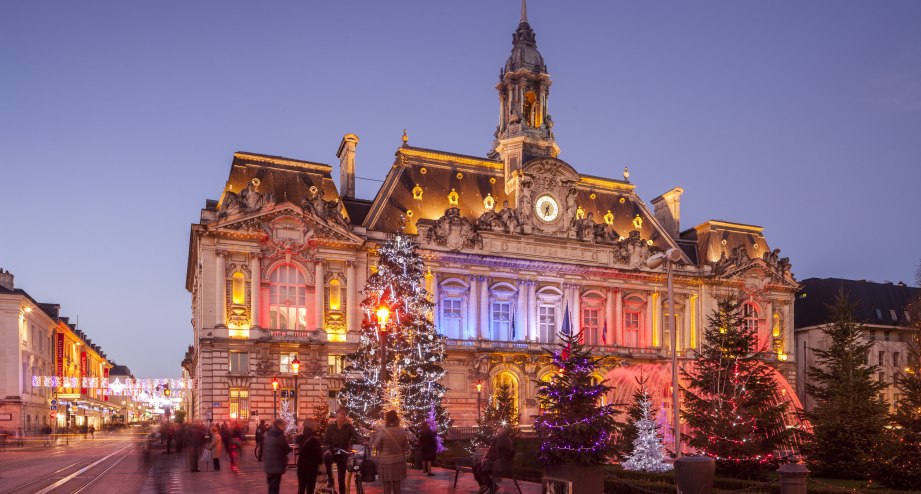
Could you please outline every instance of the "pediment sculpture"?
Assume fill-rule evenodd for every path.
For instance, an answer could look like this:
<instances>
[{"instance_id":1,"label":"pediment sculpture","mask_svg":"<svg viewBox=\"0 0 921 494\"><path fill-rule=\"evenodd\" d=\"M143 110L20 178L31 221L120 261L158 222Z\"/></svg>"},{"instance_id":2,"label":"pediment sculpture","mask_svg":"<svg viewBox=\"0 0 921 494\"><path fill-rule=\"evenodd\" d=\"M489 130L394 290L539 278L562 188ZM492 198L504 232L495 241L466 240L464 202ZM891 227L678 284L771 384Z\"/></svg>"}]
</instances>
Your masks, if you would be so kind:
<instances>
[{"instance_id":1,"label":"pediment sculpture","mask_svg":"<svg viewBox=\"0 0 921 494\"><path fill-rule=\"evenodd\" d=\"M433 227L426 232L426 240L445 247L452 250L459 250L463 248L467 248L482 247L482 240L473 223L468 219L461 216L460 209L456 207L451 207L446 210L444 215L436 221Z\"/></svg>"},{"instance_id":2,"label":"pediment sculpture","mask_svg":"<svg viewBox=\"0 0 921 494\"><path fill-rule=\"evenodd\" d=\"M328 201L324 199L325 193L324 188L318 188L311 198L304 200L301 205L302 209L312 212L318 217L327 221L331 221L339 225L348 229L348 225L341 213L341 209L339 200Z\"/></svg>"},{"instance_id":3,"label":"pediment sculpture","mask_svg":"<svg viewBox=\"0 0 921 494\"><path fill-rule=\"evenodd\" d=\"M645 241L641 239L638 231L631 231L629 237L619 242L614 249L614 258L617 263L626 265L632 268L638 268L654 253L652 247Z\"/></svg>"},{"instance_id":4,"label":"pediment sculpture","mask_svg":"<svg viewBox=\"0 0 921 494\"><path fill-rule=\"evenodd\" d=\"M491 231L509 233L521 233L522 229L521 222L515 209L509 207L509 203L507 200L503 202L503 208L497 212L491 211L484 212L477 221L476 228L479 231Z\"/></svg>"},{"instance_id":5,"label":"pediment sculpture","mask_svg":"<svg viewBox=\"0 0 921 494\"><path fill-rule=\"evenodd\" d=\"M260 180L254 177L247 185L247 187L238 194L228 190L225 192L225 196L218 211L219 217L225 217L240 212L248 213L260 210L265 207L274 205L275 201L273 195L269 193L259 192Z\"/></svg>"}]
</instances>

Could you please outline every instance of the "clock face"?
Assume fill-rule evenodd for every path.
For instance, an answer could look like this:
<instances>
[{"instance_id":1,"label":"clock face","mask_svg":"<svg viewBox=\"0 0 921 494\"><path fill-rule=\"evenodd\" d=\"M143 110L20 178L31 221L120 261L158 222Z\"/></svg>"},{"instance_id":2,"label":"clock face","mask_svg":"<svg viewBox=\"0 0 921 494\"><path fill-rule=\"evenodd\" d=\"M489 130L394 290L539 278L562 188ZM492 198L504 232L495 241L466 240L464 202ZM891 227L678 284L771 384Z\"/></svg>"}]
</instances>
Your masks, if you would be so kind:
<instances>
[{"instance_id":1,"label":"clock face","mask_svg":"<svg viewBox=\"0 0 921 494\"><path fill-rule=\"evenodd\" d=\"M559 216L559 207L557 201L552 197L548 195L543 195L538 197L535 203L535 210L539 219L545 222L552 222Z\"/></svg>"}]
</instances>

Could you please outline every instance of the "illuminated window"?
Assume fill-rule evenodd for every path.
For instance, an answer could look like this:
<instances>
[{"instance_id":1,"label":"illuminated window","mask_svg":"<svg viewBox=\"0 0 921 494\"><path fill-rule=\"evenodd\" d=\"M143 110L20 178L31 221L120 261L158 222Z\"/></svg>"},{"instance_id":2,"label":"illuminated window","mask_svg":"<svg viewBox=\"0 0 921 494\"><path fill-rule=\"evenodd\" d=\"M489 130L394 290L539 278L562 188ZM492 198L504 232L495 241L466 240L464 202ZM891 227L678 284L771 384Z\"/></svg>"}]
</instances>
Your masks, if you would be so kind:
<instances>
[{"instance_id":1,"label":"illuminated window","mask_svg":"<svg viewBox=\"0 0 921 494\"><path fill-rule=\"evenodd\" d=\"M280 357L279 368L279 372L285 374L289 373L293 373L293 369L291 367L291 363L297 355L296 353L289 353L287 354L281 354Z\"/></svg>"},{"instance_id":2,"label":"illuminated window","mask_svg":"<svg viewBox=\"0 0 921 494\"><path fill-rule=\"evenodd\" d=\"M292 265L283 265L276 269L270 277L270 323L272 328L295 330L303 330L307 328L307 288L305 279L302 273Z\"/></svg>"},{"instance_id":3,"label":"illuminated window","mask_svg":"<svg viewBox=\"0 0 921 494\"><path fill-rule=\"evenodd\" d=\"M538 308L538 319L541 342L550 342L554 341L554 336L557 330L556 313L556 309L555 305L540 305Z\"/></svg>"},{"instance_id":4,"label":"illuminated window","mask_svg":"<svg viewBox=\"0 0 921 494\"><path fill-rule=\"evenodd\" d=\"M582 311L582 320L581 327L584 344L593 345L601 344L599 321L599 307L585 307Z\"/></svg>"},{"instance_id":5,"label":"illuminated window","mask_svg":"<svg viewBox=\"0 0 921 494\"><path fill-rule=\"evenodd\" d=\"M761 329L761 321L759 312L753 303L746 303L743 307L743 313L745 328L750 334L756 337L756 341L754 350L759 351L764 342L760 333Z\"/></svg>"},{"instance_id":6,"label":"illuminated window","mask_svg":"<svg viewBox=\"0 0 921 494\"><path fill-rule=\"evenodd\" d=\"M519 389L517 376L509 372L501 372L494 377L493 386L493 404L497 404L497 396L500 386L508 386L511 392L513 408L513 415L517 420L518 412Z\"/></svg>"},{"instance_id":7,"label":"illuminated window","mask_svg":"<svg viewBox=\"0 0 921 494\"><path fill-rule=\"evenodd\" d=\"M328 370L329 374L341 374L345 366L345 355L339 355L329 354L328 357Z\"/></svg>"},{"instance_id":8,"label":"illuminated window","mask_svg":"<svg viewBox=\"0 0 921 494\"><path fill-rule=\"evenodd\" d=\"M508 341L512 340L511 333L511 306L510 302L504 301L493 301L491 311L492 339L500 341Z\"/></svg>"},{"instance_id":9,"label":"illuminated window","mask_svg":"<svg viewBox=\"0 0 921 494\"><path fill-rule=\"evenodd\" d=\"M248 352L239 352L233 351L229 353L229 371L232 373L249 373L249 357Z\"/></svg>"},{"instance_id":10,"label":"illuminated window","mask_svg":"<svg viewBox=\"0 0 921 494\"><path fill-rule=\"evenodd\" d=\"M632 348L638 348L640 345L639 341L640 327L640 318L641 312L636 310L624 310L624 346Z\"/></svg>"},{"instance_id":11,"label":"illuminated window","mask_svg":"<svg viewBox=\"0 0 921 494\"><path fill-rule=\"evenodd\" d=\"M330 310L340 310L341 306L341 285L340 280L334 279L329 282L329 306Z\"/></svg>"},{"instance_id":12,"label":"illuminated window","mask_svg":"<svg viewBox=\"0 0 921 494\"><path fill-rule=\"evenodd\" d=\"M230 418L233 420L248 420L250 415L249 408L249 396L248 389L244 388L230 388L229 405Z\"/></svg>"},{"instance_id":13,"label":"illuminated window","mask_svg":"<svg viewBox=\"0 0 921 494\"><path fill-rule=\"evenodd\" d=\"M441 320L441 324L442 334L450 338L461 338L461 323L462 319L461 302L461 298L444 298L441 302L442 307Z\"/></svg>"},{"instance_id":14,"label":"illuminated window","mask_svg":"<svg viewBox=\"0 0 921 494\"><path fill-rule=\"evenodd\" d=\"M245 303L245 279L243 273L237 272L232 275L232 303L236 305L241 305Z\"/></svg>"},{"instance_id":15,"label":"illuminated window","mask_svg":"<svg viewBox=\"0 0 921 494\"><path fill-rule=\"evenodd\" d=\"M603 383L604 379L596 375L592 375L590 378L591 385L594 386ZM608 402L608 396L604 393L600 393L599 400L598 404L602 406L606 405Z\"/></svg>"}]
</instances>

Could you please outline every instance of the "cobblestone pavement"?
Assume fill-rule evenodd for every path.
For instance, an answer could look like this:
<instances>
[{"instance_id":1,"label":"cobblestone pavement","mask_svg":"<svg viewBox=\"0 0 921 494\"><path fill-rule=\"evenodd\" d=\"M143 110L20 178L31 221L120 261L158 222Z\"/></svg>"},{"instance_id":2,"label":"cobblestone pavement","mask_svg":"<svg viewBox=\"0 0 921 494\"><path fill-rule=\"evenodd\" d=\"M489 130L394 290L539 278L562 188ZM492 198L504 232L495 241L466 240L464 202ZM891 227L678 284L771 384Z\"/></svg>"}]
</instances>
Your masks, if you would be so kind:
<instances>
[{"instance_id":1,"label":"cobblestone pavement","mask_svg":"<svg viewBox=\"0 0 921 494\"><path fill-rule=\"evenodd\" d=\"M210 492L233 493L258 493L268 491L262 463L258 463L253 456L253 445L249 442L244 448L244 452L238 473L232 472L226 453L221 459L221 470L217 472L210 469L205 470L205 465L201 462L201 472L194 473L189 471L188 461L185 453L161 456L140 490L142 494ZM410 469L408 478L402 485L402 494L426 493L430 494L451 493L464 494L478 492L477 484L470 473L462 473L459 478L457 488L453 487L454 471L436 468L434 477L423 476L420 470ZM297 487L296 473L292 468L283 477L281 494L296 493ZM523 494L540 494L541 487L535 483L519 481ZM365 484L365 494L382 494L384 485L378 481ZM501 480L499 493L517 493L514 484L509 480ZM325 477L321 474L318 478L318 484L322 482ZM350 494L355 494L353 483Z\"/></svg>"}]
</instances>

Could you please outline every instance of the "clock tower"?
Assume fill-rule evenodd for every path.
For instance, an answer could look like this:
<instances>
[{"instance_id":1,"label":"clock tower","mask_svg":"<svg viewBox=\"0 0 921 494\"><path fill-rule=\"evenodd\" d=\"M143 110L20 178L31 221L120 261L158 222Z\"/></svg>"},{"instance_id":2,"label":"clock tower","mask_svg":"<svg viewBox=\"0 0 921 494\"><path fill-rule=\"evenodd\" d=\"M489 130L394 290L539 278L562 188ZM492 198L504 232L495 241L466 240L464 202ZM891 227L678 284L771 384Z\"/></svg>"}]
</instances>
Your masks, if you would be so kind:
<instances>
[{"instance_id":1,"label":"clock tower","mask_svg":"<svg viewBox=\"0 0 921 494\"><path fill-rule=\"evenodd\" d=\"M548 100L551 81L544 61L536 46L536 36L527 19L526 1L522 0L521 17L519 25L513 35L513 47L509 58L500 72L500 79L497 87L500 107L498 124L489 158L504 161L505 193L510 194L518 188L521 169L528 160L540 157L557 157L559 150L552 132L553 123L548 110Z\"/></svg>"}]
</instances>

